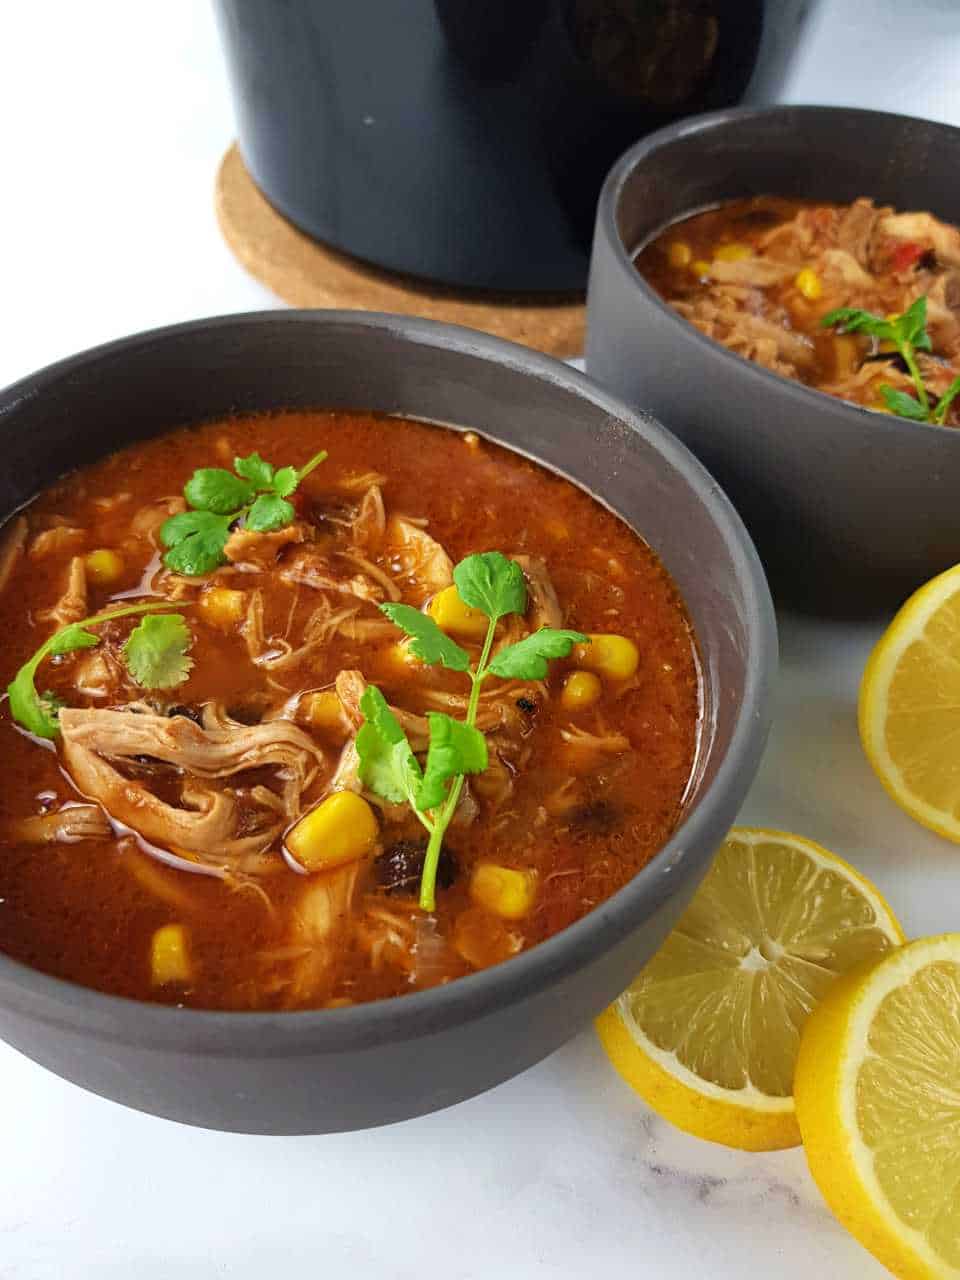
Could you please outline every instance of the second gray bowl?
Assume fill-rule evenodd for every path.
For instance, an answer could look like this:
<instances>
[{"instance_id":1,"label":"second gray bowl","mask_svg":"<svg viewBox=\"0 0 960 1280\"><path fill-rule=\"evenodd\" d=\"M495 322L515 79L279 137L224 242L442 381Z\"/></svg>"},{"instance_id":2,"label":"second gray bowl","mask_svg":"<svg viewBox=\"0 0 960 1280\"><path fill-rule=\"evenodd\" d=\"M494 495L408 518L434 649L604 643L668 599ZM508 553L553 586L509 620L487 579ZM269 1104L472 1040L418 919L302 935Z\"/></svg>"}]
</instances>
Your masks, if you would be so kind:
<instances>
[{"instance_id":1,"label":"second gray bowl","mask_svg":"<svg viewBox=\"0 0 960 1280\"><path fill-rule=\"evenodd\" d=\"M758 545L778 601L829 614L865 615L892 608L924 581L960 560L960 430L914 423L857 407L773 374L708 339L666 305L635 271L631 256L655 231L691 212L729 199L768 194L844 203L863 195L905 210L926 210L951 223L960 223L960 129L901 116L846 108L779 107L709 114L660 131L626 152L609 176L600 199L588 295L587 371L610 389L660 418L704 461L730 494Z\"/></svg>"}]
</instances>

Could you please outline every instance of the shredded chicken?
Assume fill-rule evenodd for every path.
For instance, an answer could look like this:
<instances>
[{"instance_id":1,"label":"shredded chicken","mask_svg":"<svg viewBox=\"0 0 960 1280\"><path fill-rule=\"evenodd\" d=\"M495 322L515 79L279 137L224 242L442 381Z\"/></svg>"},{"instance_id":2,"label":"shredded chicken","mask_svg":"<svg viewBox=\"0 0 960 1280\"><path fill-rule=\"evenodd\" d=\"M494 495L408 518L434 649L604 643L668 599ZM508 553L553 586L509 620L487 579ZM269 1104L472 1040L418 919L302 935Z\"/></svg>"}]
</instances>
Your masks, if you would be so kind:
<instances>
[{"instance_id":1,"label":"shredded chicken","mask_svg":"<svg viewBox=\"0 0 960 1280\"><path fill-rule=\"evenodd\" d=\"M384 537L386 526L386 519L382 493L379 484L371 484L365 493L356 516L353 521L351 531L351 539L354 546L367 554L376 553L379 549Z\"/></svg>"},{"instance_id":2,"label":"shredded chicken","mask_svg":"<svg viewBox=\"0 0 960 1280\"><path fill-rule=\"evenodd\" d=\"M100 806L89 804L75 804L65 806L57 811L8 821L0 829L0 840L29 844L62 843L75 843L89 839L108 839L112 834L112 829Z\"/></svg>"},{"instance_id":3,"label":"shredded chicken","mask_svg":"<svg viewBox=\"0 0 960 1280\"><path fill-rule=\"evenodd\" d=\"M87 584L85 562L83 556L73 556L68 569L66 588L56 604L50 608L39 612L37 616L40 621L55 623L58 628L80 620L88 615L87 598Z\"/></svg>"},{"instance_id":4,"label":"shredded chicken","mask_svg":"<svg viewBox=\"0 0 960 1280\"><path fill-rule=\"evenodd\" d=\"M186 504L182 496L172 496L158 499L140 509L132 518L129 528L130 534L135 538L148 538L153 545L158 545L158 537L159 529L167 519L186 510Z\"/></svg>"},{"instance_id":5,"label":"shredded chicken","mask_svg":"<svg viewBox=\"0 0 960 1280\"><path fill-rule=\"evenodd\" d=\"M363 715L360 709L360 701L366 688L366 681L360 670L343 670L336 676L335 687L337 695L350 722L358 729L363 722ZM423 717L396 707L390 707L407 736L414 751L426 750L429 740L429 726L427 720Z\"/></svg>"},{"instance_id":6,"label":"shredded chicken","mask_svg":"<svg viewBox=\"0 0 960 1280\"><path fill-rule=\"evenodd\" d=\"M338 958L350 928L352 905L360 864L353 863L322 874L311 876L301 894L293 915L293 925L289 942L291 946L305 948L292 963L287 996L290 1004L297 1005L316 1000L331 989L336 976Z\"/></svg>"},{"instance_id":7,"label":"shredded chicken","mask_svg":"<svg viewBox=\"0 0 960 1280\"><path fill-rule=\"evenodd\" d=\"M231 533L224 547L224 555L231 564L251 565L263 570L272 569L276 564L280 553L290 546L309 540L311 531L304 522L299 521L271 532L260 532L244 528L236 529Z\"/></svg>"},{"instance_id":8,"label":"shredded chicken","mask_svg":"<svg viewBox=\"0 0 960 1280\"><path fill-rule=\"evenodd\" d=\"M299 813L300 797L315 775L323 755L310 737L289 720L277 719L250 726L230 721L217 707L206 706L202 728L183 716L165 717L145 712L64 708L60 714L65 764L80 792L98 801L111 816L152 842L176 851L185 850L205 862L254 872L266 869L257 857L274 842L284 823L275 812L260 812L264 824L250 836L241 831L244 816L238 795L228 790L202 788L194 779L223 779L253 768L276 768L286 821ZM112 766L144 757L173 765L191 779L182 787L182 806L172 806L159 799L141 781L129 779Z\"/></svg>"},{"instance_id":9,"label":"shredded chicken","mask_svg":"<svg viewBox=\"0 0 960 1280\"><path fill-rule=\"evenodd\" d=\"M58 526L41 531L35 536L29 546L28 555L31 560L40 560L51 556L71 554L80 550L84 544L87 536L84 529L71 526Z\"/></svg>"},{"instance_id":10,"label":"shredded chicken","mask_svg":"<svg viewBox=\"0 0 960 1280\"><path fill-rule=\"evenodd\" d=\"M928 245L942 263L952 266L960 266L960 230L937 219L927 212L909 212L900 214L889 213L880 220L879 230L883 235L896 239Z\"/></svg>"},{"instance_id":11,"label":"shredded chicken","mask_svg":"<svg viewBox=\"0 0 960 1280\"><path fill-rule=\"evenodd\" d=\"M285 559L279 571L279 579L290 584L300 584L316 590L328 590L355 596L359 599L379 603L384 597L383 587L364 574L358 574L348 577L338 575L331 566L328 557L319 547L311 546L296 551Z\"/></svg>"},{"instance_id":12,"label":"shredded chicken","mask_svg":"<svg viewBox=\"0 0 960 1280\"><path fill-rule=\"evenodd\" d=\"M626 735L619 733L611 733L593 734L584 729L572 725L560 730L561 737L573 747L605 754L618 754L631 750L630 740Z\"/></svg>"},{"instance_id":13,"label":"shredded chicken","mask_svg":"<svg viewBox=\"0 0 960 1280\"><path fill-rule=\"evenodd\" d=\"M426 599L451 585L453 581L453 564L443 547L415 522L400 516L393 516L388 520L386 528L386 552L399 574L406 579L412 593L418 597L416 603L423 603Z\"/></svg>"},{"instance_id":14,"label":"shredded chicken","mask_svg":"<svg viewBox=\"0 0 960 1280\"><path fill-rule=\"evenodd\" d=\"M6 589L13 572L23 554L28 528L26 519L22 516L17 516L7 525L0 536L0 594Z\"/></svg>"},{"instance_id":15,"label":"shredded chicken","mask_svg":"<svg viewBox=\"0 0 960 1280\"><path fill-rule=\"evenodd\" d=\"M529 597L527 614L532 630L547 627L558 629L563 628L564 623L562 610L545 562L542 558L525 555L517 555L513 557L522 569L527 584Z\"/></svg>"},{"instance_id":16,"label":"shredded chicken","mask_svg":"<svg viewBox=\"0 0 960 1280\"><path fill-rule=\"evenodd\" d=\"M112 653L101 646L93 650L81 654L76 661L73 673L73 687L83 696L95 699L106 699L117 700L126 681L124 668Z\"/></svg>"}]
</instances>

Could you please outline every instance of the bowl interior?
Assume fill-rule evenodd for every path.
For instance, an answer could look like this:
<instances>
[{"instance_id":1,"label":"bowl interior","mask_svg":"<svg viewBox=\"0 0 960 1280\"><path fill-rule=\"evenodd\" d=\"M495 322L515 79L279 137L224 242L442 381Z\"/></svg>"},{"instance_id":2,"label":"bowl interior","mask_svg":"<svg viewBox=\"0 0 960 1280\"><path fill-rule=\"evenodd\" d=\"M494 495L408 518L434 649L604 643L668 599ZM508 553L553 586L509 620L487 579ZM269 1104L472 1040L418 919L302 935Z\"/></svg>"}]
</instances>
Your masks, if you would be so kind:
<instances>
[{"instance_id":1,"label":"bowl interior","mask_svg":"<svg viewBox=\"0 0 960 1280\"><path fill-rule=\"evenodd\" d=\"M705 719L699 767L690 788L685 823L659 856L604 908L507 964L438 989L383 1004L403 1006L392 1018L409 1026L458 1000L492 1008L513 976L517 996L577 967L591 951L616 944L670 896L675 860L696 844L699 828L719 821L710 803L719 802L728 824L759 761L776 645L770 596L750 540L724 494L685 448L650 418L627 410L578 373L550 359L472 332L420 321L346 313L283 312L197 322L121 341L46 370L0 394L0 425L6 425L7 465L0 476L0 515L5 516L64 472L141 438L222 415L282 408L359 408L474 429L570 478L626 520L656 549L684 598L699 642L704 665ZM322 1016L332 1039L368 1036L372 1005ZM162 1035L162 1010L142 1009L144 1033ZM88 1020L98 1020L97 1001L86 1001ZM244 1015L253 1042L258 1015Z\"/></svg>"},{"instance_id":2,"label":"bowl interior","mask_svg":"<svg viewBox=\"0 0 960 1280\"><path fill-rule=\"evenodd\" d=\"M949 222L960 223L960 191L952 176L960 159L960 130L942 124L880 112L843 108L785 107L760 110L731 110L688 121L651 137L630 152L629 171L623 175L616 198L615 222L624 248L630 255L660 227L688 213L727 200L758 195L773 195L843 203L865 196L903 210L926 210Z\"/></svg>"}]
</instances>

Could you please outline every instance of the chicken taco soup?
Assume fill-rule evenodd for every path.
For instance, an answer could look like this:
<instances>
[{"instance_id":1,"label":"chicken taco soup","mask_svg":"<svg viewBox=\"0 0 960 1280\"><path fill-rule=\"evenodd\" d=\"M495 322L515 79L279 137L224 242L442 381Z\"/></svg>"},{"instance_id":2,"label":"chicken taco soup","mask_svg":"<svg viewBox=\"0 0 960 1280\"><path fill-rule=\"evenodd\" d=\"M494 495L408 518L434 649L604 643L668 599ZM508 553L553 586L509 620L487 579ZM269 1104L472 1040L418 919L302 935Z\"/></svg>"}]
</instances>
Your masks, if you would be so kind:
<instances>
[{"instance_id":1,"label":"chicken taco soup","mask_svg":"<svg viewBox=\"0 0 960 1280\"><path fill-rule=\"evenodd\" d=\"M682 601L656 555L633 531L575 485L474 435L368 414L294 412L215 422L138 444L62 479L5 526L0 564L7 693L0 720L6 767L0 793L0 949L37 968L115 994L206 1009L328 1008L421 990L502 961L565 928L621 887L659 850L678 822L697 753L701 693L696 647Z\"/></svg>"},{"instance_id":2,"label":"chicken taco soup","mask_svg":"<svg viewBox=\"0 0 960 1280\"><path fill-rule=\"evenodd\" d=\"M672 224L642 247L635 259L637 270L681 316L732 351L783 376L866 408L952 428L960 424L960 230L926 212L901 213L862 197L848 206L757 196L723 205Z\"/></svg>"}]
</instances>

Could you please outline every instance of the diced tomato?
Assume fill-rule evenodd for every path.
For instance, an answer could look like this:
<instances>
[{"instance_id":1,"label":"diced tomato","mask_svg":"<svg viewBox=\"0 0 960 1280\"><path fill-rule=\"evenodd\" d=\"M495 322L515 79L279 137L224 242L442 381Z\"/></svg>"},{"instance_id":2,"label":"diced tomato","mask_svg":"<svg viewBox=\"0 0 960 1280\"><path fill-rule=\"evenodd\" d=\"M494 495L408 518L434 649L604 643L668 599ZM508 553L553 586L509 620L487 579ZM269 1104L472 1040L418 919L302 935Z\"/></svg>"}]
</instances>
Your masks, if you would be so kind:
<instances>
[{"instance_id":1,"label":"diced tomato","mask_svg":"<svg viewBox=\"0 0 960 1280\"><path fill-rule=\"evenodd\" d=\"M895 244L892 250L890 260L890 268L895 272L904 271L915 265L918 260L923 256L925 249L923 245L913 242L900 242Z\"/></svg>"}]
</instances>

